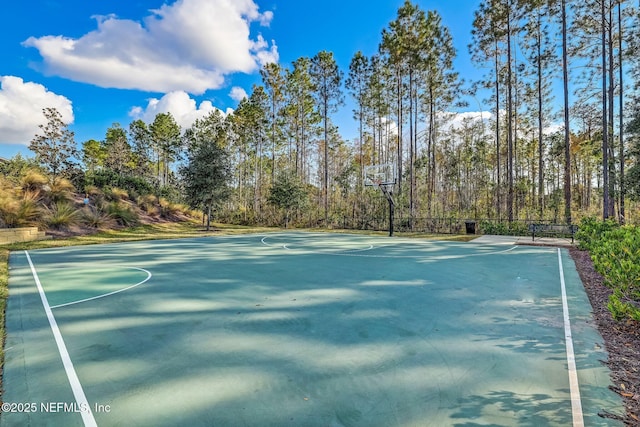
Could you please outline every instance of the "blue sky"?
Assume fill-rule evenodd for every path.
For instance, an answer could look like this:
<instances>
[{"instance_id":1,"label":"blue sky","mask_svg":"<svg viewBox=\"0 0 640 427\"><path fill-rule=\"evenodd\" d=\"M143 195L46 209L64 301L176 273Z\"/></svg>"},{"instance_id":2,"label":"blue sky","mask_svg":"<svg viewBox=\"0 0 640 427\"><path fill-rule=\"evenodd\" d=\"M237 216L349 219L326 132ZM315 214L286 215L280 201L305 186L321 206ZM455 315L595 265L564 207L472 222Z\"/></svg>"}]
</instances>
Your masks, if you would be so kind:
<instances>
[{"instance_id":1,"label":"blue sky","mask_svg":"<svg viewBox=\"0 0 640 427\"><path fill-rule=\"evenodd\" d=\"M150 122L157 112L170 111L181 125L186 126L215 107L224 111L235 108L242 90L250 93L252 84L260 84L259 69L263 63L276 60L286 66L301 56L312 56L321 50L332 51L345 75L352 56L360 49L366 56L376 52L382 30L394 19L403 0L340 0L306 1L276 0L122 0L100 2L81 0L33 0L26 2L7 2L3 7L0 32L0 157L11 157L18 153L31 155L27 147L42 121L41 108L52 106L57 108L75 133L78 144L89 139L103 139L107 128L117 121L125 127L137 117ZM484 72L474 68L470 62L467 46L471 39L471 21L479 0L413 0L424 10L437 10L452 33L458 52L456 68L467 81L478 77ZM358 133L348 104L332 117L345 139L352 140Z\"/></svg>"}]
</instances>

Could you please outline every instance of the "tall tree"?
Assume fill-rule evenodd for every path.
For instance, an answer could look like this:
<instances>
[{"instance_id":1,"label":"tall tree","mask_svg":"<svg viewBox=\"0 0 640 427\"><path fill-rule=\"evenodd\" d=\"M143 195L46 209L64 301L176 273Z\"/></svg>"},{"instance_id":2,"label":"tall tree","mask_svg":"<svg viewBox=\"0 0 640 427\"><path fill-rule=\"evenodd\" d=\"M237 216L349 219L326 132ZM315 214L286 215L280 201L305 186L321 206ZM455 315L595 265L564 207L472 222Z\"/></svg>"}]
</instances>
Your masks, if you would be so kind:
<instances>
[{"instance_id":1,"label":"tall tree","mask_svg":"<svg viewBox=\"0 0 640 427\"><path fill-rule=\"evenodd\" d=\"M68 129L68 125L63 122L61 113L55 108L48 107L43 109L43 113L47 121L47 125L39 125L42 134L34 137L30 142L29 149L35 153L37 161L46 168L53 175L54 179L61 175L69 175L74 167L77 165L76 159L78 154L74 138L74 133Z\"/></svg>"},{"instance_id":2,"label":"tall tree","mask_svg":"<svg viewBox=\"0 0 640 427\"><path fill-rule=\"evenodd\" d=\"M494 114L495 152L495 214L501 218L502 206L502 179L501 166L502 162L501 135L501 120L502 109L501 98L503 74L502 47L505 38L504 11L504 5L497 0L485 0L480 4L479 9L475 12L472 32L473 42L469 47L473 58L480 63L484 63L491 71L482 83L484 87L493 89Z\"/></svg>"},{"instance_id":3,"label":"tall tree","mask_svg":"<svg viewBox=\"0 0 640 427\"><path fill-rule=\"evenodd\" d=\"M438 123L453 106L454 102L461 92L461 83L458 73L454 71L453 61L456 55L452 37L447 27L443 25L440 15L434 11L429 11L423 25L422 48L416 55L423 60L415 64L424 74L424 91L421 97L427 116L427 178L427 212L431 217L432 209L432 200L435 193L437 172L436 161L436 144L438 132ZM417 123L414 127L415 136L413 138L417 154ZM415 189L412 193L416 193Z\"/></svg>"},{"instance_id":4,"label":"tall tree","mask_svg":"<svg viewBox=\"0 0 640 427\"><path fill-rule=\"evenodd\" d=\"M272 185L268 198L269 203L284 211L285 220L284 223L286 229L288 225L293 210L302 208L307 203L308 195L304 185L295 173L281 172Z\"/></svg>"},{"instance_id":5,"label":"tall tree","mask_svg":"<svg viewBox=\"0 0 640 427\"><path fill-rule=\"evenodd\" d=\"M265 90L269 97L270 105L270 119L271 159L271 182L275 180L277 167L276 163L277 153L279 149L281 138L279 131L279 123L282 113L283 103L285 99L285 71L280 64L274 63L268 63L260 71L264 85Z\"/></svg>"},{"instance_id":6,"label":"tall tree","mask_svg":"<svg viewBox=\"0 0 640 427\"><path fill-rule=\"evenodd\" d=\"M364 173L363 169L364 165L363 161L364 153L363 151L365 117L367 104L367 90L372 77L372 68L369 60L360 50L352 58L349 68L349 74L345 83L356 103L356 109L354 109L354 119L357 120L359 128L359 139L358 139L360 150L359 154L360 176L363 177Z\"/></svg>"},{"instance_id":7,"label":"tall tree","mask_svg":"<svg viewBox=\"0 0 640 427\"><path fill-rule=\"evenodd\" d=\"M533 191L537 193L537 207L539 219L543 219L545 198L544 180L545 168L544 157L545 153L544 140L544 130L549 121L551 115L549 102L552 98L550 77L554 75L550 67L555 59L555 47L550 41L549 26L553 23L552 19L557 15L556 8L552 7L553 0L521 0L525 16L532 16L523 24L525 53L527 59L536 66L532 71L534 78L532 83L535 102L535 113L532 118L537 124L536 136L537 140L537 189L535 186Z\"/></svg>"},{"instance_id":8,"label":"tall tree","mask_svg":"<svg viewBox=\"0 0 640 427\"><path fill-rule=\"evenodd\" d=\"M343 103L343 97L341 89L342 72L338 67L332 52L321 51L311 59L310 75L314 84L315 89L314 94L317 106L321 116L323 125L324 163L322 186L325 225L328 225L328 211L329 155L329 128L330 114L336 112L338 107Z\"/></svg>"},{"instance_id":9,"label":"tall tree","mask_svg":"<svg viewBox=\"0 0 640 427\"><path fill-rule=\"evenodd\" d=\"M187 201L192 207L201 209L206 215L206 229L210 230L211 216L214 208L229 197L230 191L228 184L231 176L228 152L225 148L227 144L227 132L226 125L219 111L215 110L203 119L197 119L193 125L185 133L185 139L189 148L187 164L179 169L184 180L184 185Z\"/></svg>"},{"instance_id":10,"label":"tall tree","mask_svg":"<svg viewBox=\"0 0 640 427\"><path fill-rule=\"evenodd\" d=\"M176 160L179 154L181 146L181 130L171 113L159 113L149 127L151 136L157 155L156 173L161 185L167 185L169 180L170 164Z\"/></svg>"},{"instance_id":11,"label":"tall tree","mask_svg":"<svg viewBox=\"0 0 640 427\"><path fill-rule=\"evenodd\" d=\"M125 174L132 170L132 151L128 141L126 130L122 128L120 124L114 123L111 127L107 129L106 136L103 143L105 154L104 166L119 174Z\"/></svg>"},{"instance_id":12,"label":"tall tree","mask_svg":"<svg viewBox=\"0 0 640 427\"><path fill-rule=\"evenodd\" d=\"M571 156L570 147L571 143L570 138L569 103L569 82L568 67L567 18L567 11L566 0L561 0L561 7L562 43L562 59L563 81L564 117L564 183L565 220L567 224L572 224L571 205L572 200L571 193Z\"/></svg>"},{"instance_id":13,"label":"tall tree","mask_svg":"<svg viewBox=\"0 0 640 427\"><path fill-rule=\"evenodd\" d=\"M93 139L85 141L82 145L82 160L87 170L87 172L92 173L104 165L105 153L103 148L100 142Z\"/></svg>"},{"instance_id":14,"label":"tall tree","mask_svg":"<svg viewBox=\"0 0 640 427\"><path fill-rule=\"evenodd\" d=\"M288 118L291 136L295 142L295 151L290 147L290 155L295 154L295 158L293 168L298 175L304 182L308 182L308 166L307 157L308 146L314 132L314 128L320 122L320 117L316 110L313 95L313 83L309 72L310 66L310 59L306 57L302 57L293 62L293 69L286 74L286 90L288 105L285 109Z\"/></svg>"},{"instance_id":15,"label":"tall tree","mask_svg":"<svg viewBox=\"0 0 640 427\"><path fill-rule=\"evenodd\" d=\"M139 119L130 123L129 128L129 135L131 142L135 173L138 176L150 179L152 174L152 142L151 133L146 123Z\"/></svg>"}]
</instances>

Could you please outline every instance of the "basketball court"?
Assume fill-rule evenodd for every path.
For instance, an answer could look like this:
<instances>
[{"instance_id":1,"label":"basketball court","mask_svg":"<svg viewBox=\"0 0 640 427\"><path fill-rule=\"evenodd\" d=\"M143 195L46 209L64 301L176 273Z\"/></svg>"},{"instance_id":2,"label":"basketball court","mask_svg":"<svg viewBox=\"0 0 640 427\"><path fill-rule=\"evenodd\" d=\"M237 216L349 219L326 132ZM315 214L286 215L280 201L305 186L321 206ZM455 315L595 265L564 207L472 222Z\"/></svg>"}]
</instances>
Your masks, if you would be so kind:
<instances>
[{"instance_id":1,"label":"basketball court","mask_svg":"<svg viewBox=\"0 0 640 427\"><path fill-rule=\"evenodd\" d=\"M127 243L14 252L10 256L10 295L7 307L2 426L32 425L71 426L91 425L112 426L535 426L620 425L596 415L601 411L624 412L618 396L609 390L609 371L599 362L607 357L591 318L589 303L572 261L565 249L513 245L508 242L450 242L344 234L294 232Z\"/></svg>"}]
</instances>

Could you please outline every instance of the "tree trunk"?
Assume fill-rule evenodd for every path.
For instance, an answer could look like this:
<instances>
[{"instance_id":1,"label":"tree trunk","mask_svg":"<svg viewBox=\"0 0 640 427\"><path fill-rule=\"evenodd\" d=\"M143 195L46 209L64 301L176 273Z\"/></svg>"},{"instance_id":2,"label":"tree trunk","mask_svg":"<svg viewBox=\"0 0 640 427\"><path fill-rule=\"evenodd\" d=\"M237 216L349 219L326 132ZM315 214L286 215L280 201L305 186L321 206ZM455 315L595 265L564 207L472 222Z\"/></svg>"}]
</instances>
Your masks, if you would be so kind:
<instances>
[{"instance_id":1,"label":"tree trunk","mask_svg":"<svg viewBox=\"0 0 640 427\"><path fill-rule=\"evenodd\" d=\"M538 102L538 197L539 219L542 220L544 213L544 177L543 126L543 90L542 86L543 82L542 71L542 57L541 45L542 43L540 30L541 22L541 14L539 10L538 18L539 28L537 34L537 54ZM566 31L562 33L566 36Z\"/></svg>"},{"instance_id":2,"label":"tree trunk","mask_svg":"<svg viewBox=\"0 0 640 427\"><path fill-rule=\"evenodd\" d=\"M608 133L607 100L607 58L606 27L606 23L605 2L602 0L601 5L601 37L602 59L602 135L603 173L603 219L609 218L609 156Z\"/></svg>"},{"instance_id":3,"label":"tree trunk","mask_svg":"<svg viewBox=\"0 0 640 427\"><path fill-rule=\"evenodd\" d=\"M496 40L495 49L495 74L496 72L495 83L496 109L496 125L495 129L496 147L496 173L497 177L496 182L496 214L498 218L501 218L501 167L500 144L500 94L499 71L499 55L497 42Z\"/></svg>"},{"instance_id":4,"label":"tree trunk","mask_svg":"<svg viewBox=\"0 0 640 427\"><path fill-rule=\"evenodd\" d=\"M562 30L563 56L562 60L563 74L564 119L564 152L565 156L564 173L564 190L565 212L565 220L567 224L572 224L571 205L571 169L570 146L569 110L568 72L567 53L567 29L566 6L565 0L562 0Z\"/></svg>"},{"instance_id":5,"label":"tree trunk","mask_svg":"<svg viewBox=\"0 0 640 427\"><path fill-rule=\"evenodd\" d=\"M507 205L507 211L509 224L513 221L513 204L514 200L513 188L514 184L513 180L514 176L513 165L513 149L514 145L513 138L513 99L512 91L513 87L512 78L512 59L511 34L511 29L510 12L507 17L507 27L506 31L507 43L507 145L507 176L508 182Z\"/></svg>"},{"instance_id":6,"label":"tree trunk","mask_svg":"<svg viewBox=\"0 0 640 427\"><path fill-rule=\"evenodd\" d=\"M619 43L619 84L620 88L619 103L619 153L620 181L619 185L620 189L619 204L619 222L624 225L625 221L625 198L626 194L625 183L625 160L623 131L624 129L624 103L623 80L623 38L622 15L622 1L618 0L618 27L619 33L618 37Z\"/></svg>"}]
</instances>

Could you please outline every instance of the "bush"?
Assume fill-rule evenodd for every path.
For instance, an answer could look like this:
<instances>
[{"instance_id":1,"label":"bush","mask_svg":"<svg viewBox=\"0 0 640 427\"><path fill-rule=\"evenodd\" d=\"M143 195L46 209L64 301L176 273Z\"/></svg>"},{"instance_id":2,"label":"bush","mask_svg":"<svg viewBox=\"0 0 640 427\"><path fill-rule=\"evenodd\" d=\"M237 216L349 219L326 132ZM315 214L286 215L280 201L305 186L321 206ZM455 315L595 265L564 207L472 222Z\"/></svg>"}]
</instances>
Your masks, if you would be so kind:
<instances>
[{"instance_id":1,"label":"bush","mask_svg":"<svg viewBox=\"0 0 640 427\"><path fill-rule=\"evenodd\" d=\"M137 203L139 208L146 213L151 216L156 216L160 215L160 210L157 197L151 194L146 195L137 197Z\"/></svg>"},{"instance_id":2,"label":"bush","mask_svg":"<svg viewBox=\"0 0 640 427\"><path fill-rule=\"evenodd\" d=\"M624 301L625 297L620 291L615 291L609 298L609 302L607 306L614 319L620 321L627 319L632 319L640 322L640 310L632 301Z\"/></svg>"},{"instance_id":3,"label":"bush","mask_svg":"<svg viewBox=\"0 0 640 427\"><path fill-rule=\"evenodd\" d=\"M595 269L603 276L605 285L612 289L613 293L610 297L608 307L615 319L621 320L626 318L640 320L640 228L633 226L620 226L611 220L601 221L590 218L581 222L580 229L576 236L580 241L580 248L589 250Z\"/></svg>"},{"instance_id":4,"label":"bush","mask_svg":"<svg viewBox=\"0 0 640 427\"><path fill-rule=\"evenodd\" d=\"M44 225L49 228L58 229L56 230L66 229L79 224L81 219L80 212L68 202L61 201L54 204L48 211L44 218Z\"/></svg>"},{"instance_id":5,"label":"bush","mask_svg":"<svg viewBox=\"0 0 640 427\"><path fill-rule=\"evenodd\" d=\"M119 224L123 226L132 226L137 224L138 220L138 215L131 207L126 204L122 202L112 202L107 205L107 214L112 218Z\"/></svg>"},{"instance_id":6,"label":"bush","mask_svg":"<svg viewBox=\"0 0 640 427\"><path fill-rule=\"evenodd\" d=\"M22 177L20 182L23 192L36 192L40 191L48 184L48 180L46 176L38 171L32 170L28 170L24 176Z\"/></svg>"},{"instance_id":7,"label":"bush","mask_svg":"<svg viewBox=\"0 0 640 427\"><path fill-rule=\"evenodd\" d=\"M153 185L143 178L139 177L124 175L119 174L109 169L98 171L85 175L85 187L94 186L101 188L111 187L113 186L127 190L130 194L148 194L153 193L154 189Z\"/></svg>"},{"instance_id":8,"label":"bush","mask_svg":"<svg viewBox=\"0 0 640 427\"><path fill-rule=\"evenodd\" d=\"M164 198L160 198L158 202L160 207L161 217L168 219L177 219L186 215L186 214L189 210L189 208L183 205L171 202Z\"/></svg>"},{"instance_id":9,"label":"bush","mask_svg":"<svg viewBox=\"0 0 640 427\"><path fill-rule=\"evenodd\" d=\"M113 188L105 188L105 194L107 198L113 201L123 200L127 200L129 197L128 191L124 189L116 187L111 187Z\"/></svg>"},{"instance_id":10,"label":"bush","mask_svg":"<svg viewBox=\"0 0 640 427\"><path fill-rule=\"evenodd\" d=\"M3 192L0 196L0 222L4 227L13 228L28 226L37 226L42 215L39 195L35 192L26 192L20 197L10 196L12 194Z\"/></svg>"},{"instance_id":11,"label":"bush","mask_svg":"<svg viewBox=\"0 0 640 427\"><path fill-rule=\"evenodd\" d=\"M84 225L91 228L100 229L107 229L112 227L116 225L116 222L112 216L98 208L88 207L82 211L81 216L81 220Z\"/></svg>"},{"instance_id":12,"label":"bush","mask_svg":"<svg viewBox=\"0 0 640 427\"><path fill-rule=\"evenodd\" d=\"M591 217L586 217L581 220L578 231L576 233L575 237L579 242L579 248L583 250L590 250L596 242L597 242L602 238L604 234L613 230L619 227L618 223L610 219L604 221Z\"/></svg>"},{"instance_id":13,"label":"bush","mask_svg":"<svg viewBox=\"0 0 640 427\"><path fill-rule=\"evenodd\" d=\"M46 197L50 203L65 202L69 202L73 200L75 189L72 183L68 179L62 178L58 178L51 182L46 189Z\"/></svg>"},{"instance_id":14,"label":"bush","mask_svg":"<svg viewBox=\"0 0 640 427\"><path fill-rule=\"evenodd\" d=\"M523 236L528 234L528 228L527 224L518 221L514 221L510 223L506 222L497 222L484 220L480 220L478 226L479 224L479 229L483 234L494 235Z\"/></svg>"}]
</instances>

